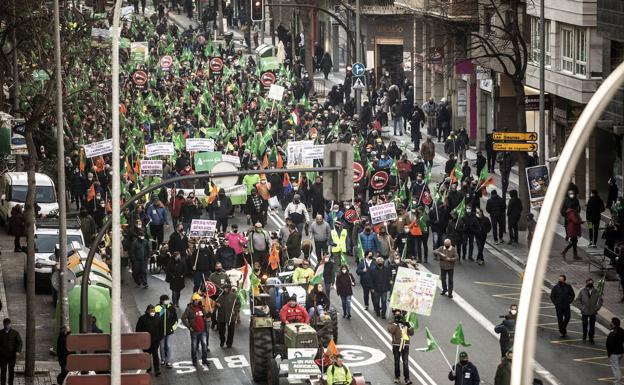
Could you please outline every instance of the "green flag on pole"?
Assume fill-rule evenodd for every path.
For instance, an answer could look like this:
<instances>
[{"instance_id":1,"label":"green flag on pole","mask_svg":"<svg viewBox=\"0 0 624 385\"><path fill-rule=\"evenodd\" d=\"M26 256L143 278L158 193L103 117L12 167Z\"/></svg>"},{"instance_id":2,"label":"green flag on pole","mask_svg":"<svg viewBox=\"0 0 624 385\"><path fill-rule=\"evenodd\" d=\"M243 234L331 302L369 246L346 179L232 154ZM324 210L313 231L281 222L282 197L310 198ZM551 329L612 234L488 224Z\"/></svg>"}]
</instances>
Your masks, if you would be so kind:
<instances>
[{"instance_id":1,"label":"green flag on pole","mask_svg":"<svg viewBox=\"0 0 624 385\"><path fill-rule=\"evenodd\" d=\"M415 313L409 312L407 318L407 322L409 322L414 329L418 329L419 325L418 315Z\"/></svg>"},{"instance_id":2,"label":"green flag on pole","mask_svg":"<svg viewBox=\"0 0 624 385\"><path fill-rule=\"evenodd\" d=\"M435 350L438 346L438 345L435 339L427 327L425 329L425 335L427 343L427 347L423 348L416 349L417 351L421 351L428 352Z\"/></svg>"},{"instance_id":3,"label":"green flag on pole","mask_svg":"<svg viewBox=\"0 0 624 385\"><path fill-rule=\"evenodd\" d=\"M454 332L450 341L451 344L457 345L461 345L465 347L468 347L472 345L467 343L466 344L462 325L460 322L456 328Z\"/></svg>"},{"instance_id":4,"label":"green flag on pole","mask_svg":"<svg viewBox=\"0 0 624 385\"><path fill-rule=\"evenodd\" d=\"M458 218L463 218L465 215L465 198L463 198L461 202L452 210L452 212L457 214Z\"/></svg>"}]
</instances>

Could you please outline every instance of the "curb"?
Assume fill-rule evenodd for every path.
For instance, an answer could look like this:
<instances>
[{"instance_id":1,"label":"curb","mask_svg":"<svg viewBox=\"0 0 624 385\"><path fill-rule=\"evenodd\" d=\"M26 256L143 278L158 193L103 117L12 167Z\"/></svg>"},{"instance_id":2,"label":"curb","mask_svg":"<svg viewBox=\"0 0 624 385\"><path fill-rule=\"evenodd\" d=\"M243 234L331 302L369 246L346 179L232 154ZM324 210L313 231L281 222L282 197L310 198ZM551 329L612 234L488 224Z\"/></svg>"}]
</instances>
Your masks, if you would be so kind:
<instances>
[{"instance_id":1,"label":"curb","mask_svg":"<svg viewBox=\"0 0 624 385\"><path fill-rule=\"evenodd\" d=\"M611 318L616 317L613 313L603 306L599 311L596 318L599 323L608 330L611 322ZM518 266L525 270L526 264L521 260L511 253L504 249L500 248L496 245L486 240L486 244L500 253L505 255L513 262ZM551 289L557 284L545 278L544 281L545 286ZM573 287L573 288L577 294L578 292L581 289ZM580 315L580 310L578 310L573 304L572 306Z\"/></svg>"},{"instance_id":2,"label":"curb","mask_svg":"<svg viewBox=\"0 0 624 385\"><path fill-rule=\"evenodd\" d=\"M2 306L2 310L0 311L0 315L3 319L5 318L9 318L8 305L5 288L5 285L3 275L3 270L1 264L0 267L0 299Z\"/></svg>"}]
</instances>

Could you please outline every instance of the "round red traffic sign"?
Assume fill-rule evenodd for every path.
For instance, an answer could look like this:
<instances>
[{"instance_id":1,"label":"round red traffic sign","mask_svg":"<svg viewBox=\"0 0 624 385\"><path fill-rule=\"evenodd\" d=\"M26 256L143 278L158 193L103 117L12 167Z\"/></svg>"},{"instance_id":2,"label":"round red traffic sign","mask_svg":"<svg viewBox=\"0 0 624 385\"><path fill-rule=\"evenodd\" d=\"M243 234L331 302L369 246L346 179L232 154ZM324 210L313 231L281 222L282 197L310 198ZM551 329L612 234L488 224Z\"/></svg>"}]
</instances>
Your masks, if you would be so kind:
<instances>
[{"instance_id":1,"label":"round red traffic sign","mask_svg":"<svg viewBox=\"0 0 624 385\"><path fill-rule=\"evenodd\" d=\"M206 289L206 293L208 296L212 296L216 294L217 292L217 288L215 284L211 281L205 281Z\"/></svg>"},{"instance_id":2,"label":"round red traffic sign","mask_svg":"<svg viewBox=\"0 0 624 385\"><path fill-rule=\"evenodd\" d=\"M264 87L269 87L276 82L276 78L275 74L269 71L268 71L261 74L260 81Z\"/></svg>"},{"instance_id":3,"label":"round red traffic sign","mask_svg":"<svg viewBox=\"0 0 624 385\"><path fill-rule=\"evenodd\" d=\"M348 209L350 210L345 211L344 216L345 220L350 223L354 223L358 218L358 216L356 210L352 209Z\"/></svg>"},{"instance_id":4,"label":"round red traffic sign","mask_svg":"<svg viewBox=\"0 0 624 385\"><path fill-rule=\"evenodd\" d=\"M373 189L380 190L384 188L387 184L389 179L389 176L387 172L383 171L378 171L372 176L370 184Z\"/></svg>"},{"instance_id":5,"label":"round red traffic sign","mask_svg":"<svg viewBox=\"0 0 624 385\"><path fill-rule=\"evenodd\" d=\"M166 71L167 71L171 68L173 61L173 60L172 56L168 55L166 55L162 57L161 56L160 63L161 70Z\"/></svg>"},{"instance_id":6,"label":"round red traffic sign","mask_svg":"<svg viewBox=\"0 0 624 385\"><path fill-rule=\"evenodd\" d=\"M354 174L353 182L355 183L359 182L362 178L364 174L363 166L359 163L358 162L354 162L353 164Z\"/></svg>"},{"instance_id":7,"label":"round red traffic sign","mask_svg":"<svg viewBox=\"0 0 624 385\"><path fill-rule=\"evenodd\" d=\"M147 82L148 78L148 76L146 72L142 70L136 70L132 75L132 79L135 85L139 87L143 87Z\"/></svg>"},{"instance_id":8,"label":"round red traffic sign","mask_svg":"<svg viewBox=\"0 0 624 385\"><path fill-rule=\"evenodd\" d=\"M212 72L219 72L222 70L223 66L223 60L219 57L215 57L210 60L209 65Z\"/></svg>"}]
</instances>

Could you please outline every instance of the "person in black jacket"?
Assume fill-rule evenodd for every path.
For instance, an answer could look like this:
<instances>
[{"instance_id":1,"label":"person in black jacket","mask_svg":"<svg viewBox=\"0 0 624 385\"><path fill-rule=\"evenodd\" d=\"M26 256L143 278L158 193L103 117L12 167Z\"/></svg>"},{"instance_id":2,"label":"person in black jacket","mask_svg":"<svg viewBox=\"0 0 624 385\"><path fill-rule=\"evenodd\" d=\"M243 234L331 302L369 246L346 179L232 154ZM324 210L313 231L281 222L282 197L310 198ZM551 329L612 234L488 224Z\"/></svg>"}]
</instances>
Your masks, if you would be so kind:
<instances>
[{"instance_id":1,"label":"person in black jacket","mask_svg":"<svg viewBox=\"0 0 624 385\"><path fill-rule=\"evenodd\" d=\"M18 332L11 328L11 321L8 317L3 320L3 328L0 332L0 375L2 384L6 384L7 376L8 371L8 384L12 385L14 380L14 369L16 361L16 357L21 354L22 344L21 338Z\"/></svg>"},{"instance_id":2,"label":"person in black jacket","mask_svg":"<svg viewBox=\"0 0 624 385\"><path fill-rule=\"evenodd\" d=\"M145 332L149 333L151 342L149 348L143 351L152 355L152 367L156 376L160 376L159 357L159 351L160 341L163 336L163 328L162 319L156 315L154 306L150 304L147 307L144 314L138 319L135 330L137 332ZM150 368L147 372L151 372Z\"/></svg>"},{"instance_id":3,"label":"person in black jacket","mask_svg":"<svg viewBox=\"0 0 624 385\"><path fill-rule=\"evenodd\" d=\"M236 267L236 254L234 249L229 245L229 241L225 238L222 245L216 252L216 260L221 262L223 269L227 271Z\"/></svg>"},{"instance_id":4,"label":"person in black jacket","mask_svg":"<svg viewBox=\"0 0 624 385\"><path fill-rule=\"evenodd\" d=\"M586 207L586 214L587 224L589 228L590 247L597 247L597 242L599 230L601 219L601 215L605 210L605 206L602 200L599 195L597 190L592 190Z\"/></svg>"},{"instance_id":5,"label":"person in black jacket","mask_svg":"<svg viewBox=\"0 0 624 385\"><path fill-rule=\"evenodd\" d=\"M205 240L200 241L199 248L195 251L192 268L193 272L193 292L197 292L215 269L216 258L213 249L207 245Z\"/></svg>"},{"instance_id":6,"label":"person in black jacket","mask_svg":"<svg viewBox=\"0 0 624 385\"><path fill-rule=\"evenodd\" d=\"M411 132L411 140L414 145L414 151L419 153L420 147L420 140L422 139L421 128L423 124L425 118L425 114L419 105L415 103L413 112L411 116L410 126Z\"/></svg>"},{"instance_id":7,"label":"person in black jacket","mask_svg":"<svg viewBox=\"0 0 624 385\"><path fill-rule=\"evenodd\" d=\"M518 245L518 223L521 217L523 208L521 200L518 198L518 194L517 190L512 190L509 192L510 198L508 203L507 212L507 217L509 233L509 238L508 244L510 245L514 242ZM502 235L501 238L502 241Z\"/></svg>"},{"instance_id":8,"label":"person in black jacket","mask_svg":"<svg viewBox=\"0 0 624 385\"><path fill-rule=\"evenodd\" d=\"M609 359L614 377L614 384L620 384L622 379L620 365L624 351L624 331L620 326L621 322L619 318L613 317L611 321L611 332L607 335L606 345L607 355Z\"/></svg>"},{"instance_id":9,"label":"person in black jacket","mask_svg":"<svg viewBox=\"0 0 624 385\"><path fill-rule=\"evenodd\" d=\"M324 215L326 202L323 196L323 187L322 180L321 176L316 176L314 184L310 187L310 195L312 210L312 217L316 217L317 213L318 214Z\"/></svg>"},{"instance_id":10,"label":"person in black jacket","mask_svg":"<svg viewBox=\"0 0 624 385\"><path fill-rule=\"evenodd\" d=\"M62 326L57 339L57 343L56 347L57 357L61 372L57 378L58 379L58 383L62 384L64 380L68 373L67 367L67 358L70 353L67 349L67 337L70 333L70 326Z\"/></svg>"},{"instance_id":11,"label":"person in black jacket","mask_svg":"<svg viewBox=\"0 0 624 385\"><path fill-rule=\"evenodd\" d=\"M486 149L487 163L487 168L489 173L494 173L495 171L496 157L497 155L493 148L493 138L491 133L486 135L486 143L485 145Z\"/></svg>"},{"instance_id":12,"label":"person in black jacket","mask_svg":"<svg viewBox=\"0 0 624 385\"><path fill-rule=\"evenodd\" d=\"M364 306L364 310L368 310L369 304L369 295L372 289L371 271L373 267L374 263L372 259L372 252L369 252L365 257L358 261L357 268L356 272L360 279L360 285L362 286Z\"/></svg>"},{"instance_id":13,"label":"person in black jacket","mask_svg":"<svg viewBox=\"0 0 624 385\"><path fill-rule=\"evenodd\" d=\"M476 156L475 166L476 168L476 175L479 176L483 168L486 167L487 161L485 157L483 156L481 151L477 151Z\"/></svg>"},{"instance_id":14,"label":"person in black jacket","mask_svg":"<svg viewBox=\"0 0 624 385\"><path fill-rule=\"evenodd\" d=\"M232 203L230 198L225 194L225 190L220 189L217 197L211 204L217 223L216 227L217 231L220 231L224 233L227 231L228 221L229 216L232 210Z\"/></svg>"},{"instance_id":15,"label":"person in black jacket","mask_svg":"<svg viewBox=\"0 0 624 385\"><path fill-rule=\"evenodd\" d=\"M572 286L566 283L566 276L562 274L559 277L558 284L553 287L550 294L550 298L555 307L556 311L558 325L560 334L562 338L565 338L567 334L567 326L571 317L570 305L571 305L575 298L575 294Z\"/></svg>"},{"instance_id":16,"label":"person in black jacket","mask_svg":"<svg viewBox=\"0 0 624 385\"><path fill-rule=\"evenodd\" d=\"M180 253L177 251L173 253L173 259L169 261L169 262L166 268L166 279L169 283L172 294L171 299L174 306L179 307L179 300L181 291L185 288L185 279L186 267L185 263L182 259Z\"/></svg>"},{"instance_id":17,"label":"person in black jacket","mask_svg":"<svg viewBox=\"0 0 624 385\"><path fill-rule=\"evenodd\" d=\"M376 315L382 319L386 319L387 301L387 293L391 290L390 279L390 269L386 267L383 258L377 257L375 266L371 270L370 275L372 284L372 288L371 290L373 298L373 305Z\"/></svg>"},{"instance_id":18,"label":"person in black jacket","mask_svg":"<svg viewBox=\"0 0 624 385\"><path fill-rule=\"evenodd\" d=\"M179 223L176 227L176 231L170 235L168 244L170 253L178 252L185 260L187 255L188 242L188 238L185 233L183 224Z\"/></svg>"},{"instance_id":19,"label":"person in black jacket","mask_svg":"<svg viewBox=\"0 0 624 385\"><path fill-rule=\"evenodd\" d=\"M442 245L445 238L445 232L447 228L449 220L449 216L446 204L439 202L434 204L433 208L429 212L429 219L430 227L433 233L433 249L437 249ZM437 260L437 257L434 258Z\"/></svg>"},{"instance_id":20,"label":"person in black jacket","mask_svg":"<svg viewBox=\"0 0 624 385\"><path fill-rule=\"evenodd\" d=\"M485 217L481 209L477 208L475 211L475 219L469 225L470 230L472 234L474 234L477 246L477 264L483 265L484 261L483 256L483 251L486 241L487 235L491 229L491 223L489 219Z\"/></svg>"},{"instance_id":21,"label":"person in black jacket","mask_svg":"<svg viewBox=\"0 0 624 385\"><path fill-rule=\"evenodd\" d=\"M454 367L452 371L448 375L448 380L453 381L455 385L479 385L481 380L476 366L469 361L467 352L460 352L459 355L459 361Z\"/></svg>"},{"instance_id":22,"label":"person in black jacket","mask_svg":"<svg viewBox=\"0 0 624 385\"><path fill-rule=\"evenodd\" d=\"M488 200L486 204L486 211L490 216L491 222L494 241L495 244L504 243L503 235L505 231L505 211L506 205L504 199L498 196L497 192L498 191L494 190L491 192L491 196Z\"/></svg>"}]
</instances>

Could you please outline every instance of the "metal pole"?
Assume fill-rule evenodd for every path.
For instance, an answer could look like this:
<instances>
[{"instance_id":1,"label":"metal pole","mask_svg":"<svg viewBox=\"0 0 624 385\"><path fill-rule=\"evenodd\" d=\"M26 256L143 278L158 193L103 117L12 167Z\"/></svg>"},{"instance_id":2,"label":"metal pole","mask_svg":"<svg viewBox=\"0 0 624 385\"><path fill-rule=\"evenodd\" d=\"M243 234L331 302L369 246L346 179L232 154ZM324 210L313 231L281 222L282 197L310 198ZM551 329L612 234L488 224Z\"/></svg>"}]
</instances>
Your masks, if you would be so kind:
<instances>
[{"instance_id":1,"label":"metal pole","mask_svg":"<svg viewBox=\"0 0 624 385\"><path fill-rule=\"evenodd\" d=\"M361 13L360 4L360 0L356 0L355 31L356 35L355 39L356 45L356 61L361 64L362 60L361 34L360 27L360 11ZM359 115L361 111L361 94L362 90L358 88L359 89L355 89L355 97L356 113Z\"/></svg>"},{"instance_id":2,"label":"metal pole","mask_svg":"<svg viewBox=\"0 0 624 385\"><path fill-rule=\"evenodd\" d=\"M533 360L535 349L536 332L544 275L546 271L558 218L556 214L562 205L569 181L575 169L567 165L575 165L583 154L590 135L600 117L618 90L624 83L624 63L621 63L603 83L591 98L572 131L560 156L550 182L537 223L533 240L530 248L521 291L518 316L516 322L516 332L513 349L515 354L512 363L511 385L527 385L533 383Z\"/></svg>"},{"instance_id":3,"label":"metal pole","mask_svg":"<svg viewBox=\"0 0 624 385\"><path fill-rule=\"evenodd\" d=\"M121 256L120 195L120 144L119 121L119 55L120 11L123 0L116 0L113 17L112 40L112 138L113 145L112 160L113 179L112 184L112 253L111 257L112 261L111 336L111 385L121 385L121 265L120 260Z\"/></svg>"},{"instance_id":4,"label":"metal pole","mask_svg":"<svg viewBox=\"0 0 624 385\"><path fill-rule=\"evenodd\" d=\"M545 138L546 136L545 125L545 49L546 36L545 35L545 7L544 0L540 0L540 23L539 27L540 41L540 62L539 75L540 79L539 81L540 85L539 102L539 124L538 147L540 164L545 164Z\"/></svg>"},{"instance_id":5,"label":"metal pole","mask_svg":"<svg viewBox=\"0 0 624 385\"><path fill-rule=\"evenodd\" d=\"M62 81L61 58L60 31L59 0L54 0L54 36L56 76L56 113L57 127L56 131L57 147L57 171L58 177L57 181L59 212L59 246L60 250L59 263L59 288L60 314L61 326L69 326L68 299L67 285L65 274L67 263L67 224L66 220L67 214L66 203L65 172L64 128L63 109L63 94Z\"/></svg>"}]
</instances>

